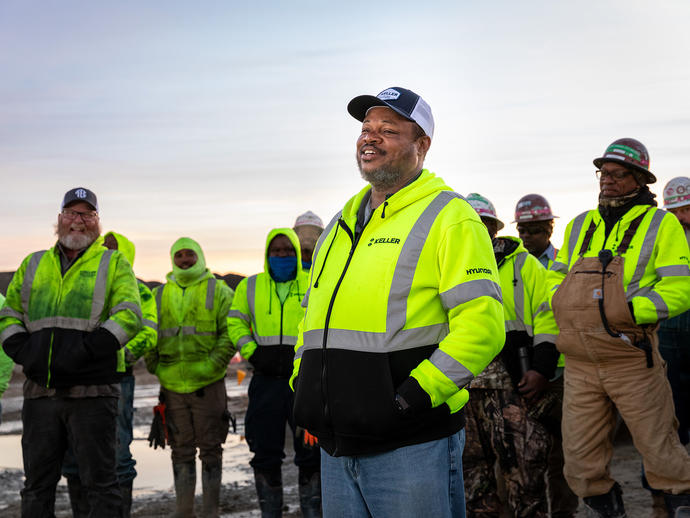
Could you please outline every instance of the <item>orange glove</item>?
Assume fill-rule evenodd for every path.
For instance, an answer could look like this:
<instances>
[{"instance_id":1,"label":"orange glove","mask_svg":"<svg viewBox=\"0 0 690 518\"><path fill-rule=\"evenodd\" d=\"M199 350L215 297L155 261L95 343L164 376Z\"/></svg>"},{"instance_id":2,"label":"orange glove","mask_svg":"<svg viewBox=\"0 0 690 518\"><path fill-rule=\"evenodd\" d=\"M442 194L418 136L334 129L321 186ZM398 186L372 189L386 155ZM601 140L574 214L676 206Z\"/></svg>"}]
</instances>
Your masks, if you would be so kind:
<instances>
[{"instance_id":1,"label":"orange glove","mask_svg":"<svg viewBox=\"0 0 690 518\"><path fill-rule=\"evenodd\" d=\"M305 446L313 447L317 445L318 445L318 438L315 436L311 434L305 429L303 435L303 442Z\"/></svg>"}]
</instances>

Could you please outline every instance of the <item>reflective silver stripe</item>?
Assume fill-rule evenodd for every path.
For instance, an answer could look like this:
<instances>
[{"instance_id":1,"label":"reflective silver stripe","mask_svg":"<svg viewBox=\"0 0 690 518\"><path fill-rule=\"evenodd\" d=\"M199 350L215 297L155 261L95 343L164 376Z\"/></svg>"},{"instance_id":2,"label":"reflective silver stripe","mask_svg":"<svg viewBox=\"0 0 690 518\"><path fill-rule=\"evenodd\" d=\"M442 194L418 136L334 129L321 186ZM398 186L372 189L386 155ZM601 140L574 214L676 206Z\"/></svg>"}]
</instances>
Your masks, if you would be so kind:
<instances>
[{"instance_id":1,"label":"reflective silver stripe","mask_svg":"<svg viewBox=\"0 0 690 518\"><path fill-rule=\"evenodd\" d=\"M57 327L59 328L83 331L92 331L98 326L89 320L80 318L56 316L52 316L25 323L26 329L30 332L35 332L42 329Z\"/></svg>"},{"instance_id":2,"label":"reflective silver stripe","mask_svg":"<svg viewBox=\"0 0 690 518\"><path fill-rule=\"evenodd\" d=\"M181 336L188 336L192 335L199 336L214 336L217 334L213 331L201 332L197 331L195 326L185 326L179 327L167 328L159 331L159 338L167 338L180 335Z\"/></svg>"},{"instance_id":3,"label":"reflective silver stripe","mask_svg":"<svg viewBox=\"0 0 690 518\"><path fill-rule=\"evenodd\" d=\"M128 334L120 325L120 324L113 320L107 320L101 327L111 332L117 339L121 346L125 345L131 338Z\"/></svg>"},{"instance_id":4,"label":"reflective silver stripe","mask_svg":"<svg viewBox=\"0 0 690 518\"><path fill-rule=\"evenodd\" d=\"M356 351L386 353L416 348L422 345L438 344L448 333L448 323L443 323L400 331L390 340L385 333L358 331L332 328L328 330L328 345L329 349L342 348ZM303 335L304 349L314 349L321 348L323 343L323 329L306 331Z\"/></svg>"},{"instance_id":5,"label":"reflective silver stripe","mask_svg":"<svg viewBox=\"0 0 690 518\"><path fill-rule=\"evenodd\" d=\"M647 298L653 303L655 308L657 312L657 316L659 320L666 319L668 318L669 314L668 306L663 299L657 292L651 291Z\"/></svg>"},{"instance_id":6,"label":"reflective silver stripe","mask_svg":"<svg viewBox=\"0 0 690 518\"><path fill-rule=\"evenodd\" d=\"M281 338L279 335L273 336L256 336L255 334L254 338L258 346L268 346L281 345ZM285 334L282 338L282 345L296 345L297 340L297 336L285 336Z\"/></svg>"},{"instance_id":7,"label":"reflective silver stripe","mask_svg":"<svg viewBox=\"0 0 690 518\"><path fill-rule=\"evenodd\" d=\"M446 310L452 309L471 300L484 296L488 296L495 299L502 304L501 287L493 281L488 279L477 279L462 283L440 294L441 302Z\"/></svg>"},{"instance_id":8,"label":"reflective silver stripe","mask_svg":"<svg viewBox=\"0 0 690 518\"><path fill-rule=\"evenodd\" d=\"M161 311L163 292L165 288L165 285L161 285L156 291L156 298L157 314L158 320L160 323L161 319Z\"/></svg>"},{"instance_id":9,"label":"reflective silver stripe","mask_svg":"<svg viewBox=\"0 0 690 518\"><path fill-rule=\"evenodd\" d=\"M556 272L564 274L568 274L568 265L567 265L563 263L554 261L550 267L549 269Z\"/></svg>"},{"instance_id":10,"label":"reflective silver stripe","mask_svg":"<svg viewBox=\"0 0 690 518\"><path fill-rule=\"evenodd\" d=\"M257 275L253 275L247 278L247 300L249 308L250 315L255 315L255 303L256 285Z\"/></svg>"},{"instance_id":11,"label":"reflective silver stripe","mask_svg":"<svg viewBox=\"0 0 690 518\"><path fill-rule=\"evenodd\" d=\"M31 291L36 274L39 263L46 252L45 250L33 254L30 259L26 269L21 290L21 301L24 312L27 316L29 313L29 303Z\"/></svg>"},{"instance_id":12,"label":"reflective silver stripe","mask_svg":"<svg viewBox=\"0 0 690 518\"><path fill-rule=\"evenodd\" d=\"M122 302L113 307L110 311L109 315L111 316L120 311L125 310L130 310L136 314L139 318L143 318L141 308L136 304L132 302Z\"/></svg>"},{"instance_id":13,"label":"reflective silver stripe","mask_svg":"<svg viewBox=\"0 0 690 518\"><path fill-rule=\"evenodd\" d=\"M23 321L25 315L21 313L8 306L6 306L6 307L0 310L0 316L5 316L15 318L21 321Z\"/></svg>"},{"instance_id":14,"label":"reflective silver stripe","mask_svg":"<svg viewBox=\"0 0 690 518\"><path fill-rule=\"evenodd\" d=\"M162 338L167 338L172 337L178 335L180 329L179 327L175 327L173 328L159 329L159 337Z\"/></svg>"},{"instance_id":15,"label":"reflective silver stripe","mask_svg":"<svg viewBox=\"0 0 690 518\"><path fill-rule=\"evenodd\" d=\"M641 296L643 297L650 293L652 289L650 286L645 286L647 287L639 288L635 291L633 291L629 289L626 293L626 298L627 302L631 302L634 297Z\"/></svg>"},{"instance_id":16,"label":"reflective silver stripe","mask_svg":"<svg viewBox=\"0 0 690 518\"><path fill-rule=\"evenodd\" d=\"M209 279L207 286L206 303L206 310L213 310L214 304L215 287L216 287L217 280L214 276L213 278Z\"/></svg>"},{"instance_id":17,"label":"reflective silver stripe","mask_svg":"<svg viewBox=\"0 0 690 518\"><path fill-rule=\"evenodd\" d=\"M158 325L157 322L147 319L142 319L142 325L143 325L152 329L156 330L158 329Z\"/></svg>"},{"instance_id":18,"label":"reflective silver stripe","mask_svg":"<svg viewBox=\"0 0 690 518\"><path fill-rule=\"evenodd\" d=\"M642 243L636 267L633 275L629 283L626 291L634 293L639 290L639 285L653 252L660 225L666 213L664 210L655 210L655 211Z\"/></svg>"},{"instance_id":19,"label":"reflective silver stripe","mask_svg":"<svg viewBox=\"0 0 690 518\"><path fill-rule=\"evenodd\" d=\"M453 381L458 388L462 388L475 378L471 371L452 357L440 349L436 349L429 359L431 363L435 366L449 378Z\"/></svg>"},{"instance_id":20,"label":"reflective silver stripe","mask_svg":"<svg viewBox=\"0 0 690 518\"><path fill-rule=\"evenodd\" d=\"M20 325L16 324L12 324L5 329L0 335L0 342L3 343L8 339L16 334L26 332L28 331Z\"/></svg>"},{"instance_id":21,"label":"reflective silver stripe","mask_svg":"<svg viewBox=\"0 0 690 518\"><path fill-rule=\"evenodd\" d=\"M505 328L506 332L513 331L523 331L527 332L531 337L533 333L533 327L525 324L523 320L505 320Z\"/></svg>"},{"instance_id":22,"label":"reflective silver stripe","mask_svg":"<svg viewBox=\"0 0 690 518\"><path fill-rule=\"evenodd\" d=\"M103 253L100 260L96 277L93 294L90 320L96 325L99 321L104 308L106 295L108 274L110 259L115 251L107 248Z\"/></svg>"},{"instance_id":23,"label":"reflective silver stripe","mask_svg":"<svg viewBox=\"0 0 690 518\"><path fill-rule=\"evenodd\" d=\"M690 268L686 265L674 265L672 266L668 266L656 268L656 272L658 277L679 276L690 276ZM0 310L0 314L2 313Z\"/></svg>"},{"instance_id":24,"label":"reflective silver stripe","mask_svg":"<svg viewBox=\"0 0 690 518\"><path fill-rule=\"evenodd\" d=\"M547 302L542 302L544 303L540 304L536 311L535 316L543 312L548 311L551 309L549 303Z\"/></svg>"},{"instance_id":25,"label":"reflective silver stripe","mask_svg":"<svg viewBox=\"0 0 690 518\"><path fill-rule=\"evenodd\" d=\"M534 345L541 344L539 343L545 342L549 342L553 344L555 344L558 335L554 334L542 333L535 335L533 341Z\"/></svg>"},{"instance_id":26,"label":"reflective silver stripe","mask_svg":"<svg viewBox=\"0 0 690 518\"><path fill-rule=\"evenodd\" d=\"M524 284L521 273L528 255L528 252L521 252L514 258L513 267L513 274L514 284L513 288L514 306L517 321L526 323L525 316Z\"/></svg>"},{"instance_id":27,"label":"reflective silver stripe","mask_svg":"<svg viewBox=\"0 0 690 518\"><path fill-rule=\"evenodd\" d=\"M586 218L589 212L588 211L582 213L575 218L572 225L568 243L568 265L572 262L572 258L575 251L575 247L579 238ZM567 264L565 273L567 273Z\"/></svg>"},{"instance_id":28,"label":"reflective silver stripe","mask_svg":"<svg viewBox=\"0 0 690 518\"><path fill-rule=\"evenodd\" d=\"M250 317L238 310L230 310L228 313L227 318L237 318L242 320L248 323L250 322Z\"/></svg>"},{"instance_id":29,"label":"reflective silver stripe","mask_svg":"<svg viewBox=\"0 0 690 518\"><path fill-rule=\"evenodd\" d=\"M451 191L441 191L424 210L410 230L400 252L391 283L387 306L386 329L386 340L394 340L396 333L402 332L406 322L407 310L407 302L420 255L430 230L440 212L455 198L463 199L460 195ZM437 342L419 343L415 346L430 345Z\"/></svg>"},{"instance_id":30,"label":"reflective silver stripe","mask_svg":"<svg viewBox=\"0 0 690 518\"><path fill-rule=\"evenodd\" d=\"M252 337L249 335L245 335L238 339L236 346L237 347L241 349L244 345L253 341L254 341Z\"/></svg>"}]
</instances>

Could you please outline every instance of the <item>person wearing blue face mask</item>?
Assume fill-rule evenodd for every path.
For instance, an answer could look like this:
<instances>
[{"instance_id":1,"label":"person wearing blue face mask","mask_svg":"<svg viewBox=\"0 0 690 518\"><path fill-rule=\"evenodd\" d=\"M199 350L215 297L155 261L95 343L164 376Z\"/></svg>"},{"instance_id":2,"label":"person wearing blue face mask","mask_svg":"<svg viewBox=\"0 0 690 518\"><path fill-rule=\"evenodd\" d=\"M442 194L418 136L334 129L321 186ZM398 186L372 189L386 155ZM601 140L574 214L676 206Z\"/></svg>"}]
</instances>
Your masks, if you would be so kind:
<instances>
[{"instance_id":1,"label":"person wearing blue face mask","mask_svg":"<svg viewBox=\"0 0 690 518\"><path fill-rule=\"evenodd\" d=\"M285 456L284 449L286 422L292 430L295 453L295 463L299 469L299 492L302 514L306 517L321 516L320 481L320 461L319 448L307 447L308 433L303 441L295 426L292 412L293 394L288 383L292 370L298 325L305 313L301 303L307 287L308 273L302 268L300 242L294 230L287 228L278 228L269 232L266 242L265 271L242 280L238 286L228 318L228 329L231 339L243 357L249 361L254 370L248 393L249 402L245 420L245 435L250 449L254 455L250 462L254 472L256 487L263 518L281 516L283 503L281 465Z\"/></svg>"}]
</instances>

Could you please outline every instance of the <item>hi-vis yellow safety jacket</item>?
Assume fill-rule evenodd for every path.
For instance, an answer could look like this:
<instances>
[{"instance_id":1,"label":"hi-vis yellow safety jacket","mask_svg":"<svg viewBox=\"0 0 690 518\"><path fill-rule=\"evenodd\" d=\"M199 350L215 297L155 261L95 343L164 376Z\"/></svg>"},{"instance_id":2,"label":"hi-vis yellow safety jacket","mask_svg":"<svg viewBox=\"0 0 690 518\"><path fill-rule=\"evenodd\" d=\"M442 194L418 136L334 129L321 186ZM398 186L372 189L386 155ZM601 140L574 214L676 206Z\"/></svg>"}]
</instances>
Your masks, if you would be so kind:
<instances>
[{"instance_id":1,"label":"hi-vis yellow safety jacket","mask_svg":"<svg viewBox=\"0 0 690 518\"><path fill-rule=\"evenodd\" d=\"M227 331L227 316L234 293L223 281L214 277L207 269L206 274L201 276L196 282L184 288L175 281L172 272L167 275L167 283L154 289L154 295L158 311L158 340L156 348L146 355L147 368L159 378L161 386L169 390L180 393L192 393L224 377L230 359L235 351Z\"/></svg>"},{"instance_id":2,"label":"hi-vis yellow safety jacket","mask_svg":"<svg viewBox=\"0 0 690 518\"><path fill-rule=\"evenodd\" d=\"M49 250L32 253L24 260L9 285L5 304L0 312L0 338L7 353L16 363L21 364L27 377L41 386L58 388L79 385L104 384L118 382L124 369L124 351L120 348L137 334L141 326L141 309L136 279L129 263L122 253L102 247L103 239L99 237L71 266L63 276L61 272L60 252L57 245Z\"/></svg>"},{"instance_id":3,"label":"hi-vis yellow safety jacket","mask_svg":"<svg viewBox=\"0 0 690 518\"><path fill-rule=\"evenodd\" d=\"M488 233L475 212L462 198L426 169L418 178L391 196L374 211L365 227L363 215L370 195L369 185L352 198L328 226L318 241L305 302L306 310L298 338L292 383L295 389L295 422L318 436L321 447L333 455L355 455L383 451L445 437L458 431L465 424L462 408L469 398L465 387L499 352L505 338L501 297L496 265Z\"/></svg>"},{"instance_id":4,"label":"hi-vis yellow safety jacket","mask_svg":"<svg viewBox=\"0 0 690 518\"><path fill-rule=\"evenodd\" d=\"M553 378L559 355L555 346L558 330L548 300L548 292L546 282L547 271L535 256L531 256L518 237L505 236L494 239L494 245L503 299L503 308L505 320L506 341L499 358L493 362L502 361L515 386L522 376L518 348L524 345L528 348L530 367L548 379ZM495 384L501 380L490 379L493 369L489 368L472 382L472 387L491 388L508 388Z\"/></svg>"},{"instance_id":5,"label":"hi-vis yellow safety jacket","mask_svg":"<svg viewBox=\"0 0 690 518\"><path fill-rule=\"evenodd\" d=\"M272 230L268 235L266 242L265 271L242 280L238 286L228 318L228 328L231 339L244 357L249 360L257 372L273 377L289 378L293 369L294 348L297 338L298 325L305 313L301 303L306 291L308 280L308 273L302 269L300 246L296 233L292 229L280 228ZM296 251L298 267L295 280L287 281L289 289L286 299L281 303L277 290L277 284L270 274L267 256L269 244L276 236L282 234L289 238Z\"/></svg>"},{"instance_id":6,"label":"hi-vis yellow safety jacket","mask_svg":"<svg viewBox=\"0 0 690 518\"><path fill-rule=\"evenodd\" d=\"M630 224L640 215L644 215L625 253L623 283L627 301L632 304L635 321L638 325L654 323L677 315L690 308L690 277L688 244L681 225L675 216L650 205L637 205L630 209L615 225L606 238L605 233L605 224L597 209L582 213L569 223L566 229L563 245L547 275L551 298L562 280L581 254L585 257L596 257L601 249L609 249L616 255L618 246ZM588 233L589 244L583 252L582 245Z\"/></svg>"}]
</instances>

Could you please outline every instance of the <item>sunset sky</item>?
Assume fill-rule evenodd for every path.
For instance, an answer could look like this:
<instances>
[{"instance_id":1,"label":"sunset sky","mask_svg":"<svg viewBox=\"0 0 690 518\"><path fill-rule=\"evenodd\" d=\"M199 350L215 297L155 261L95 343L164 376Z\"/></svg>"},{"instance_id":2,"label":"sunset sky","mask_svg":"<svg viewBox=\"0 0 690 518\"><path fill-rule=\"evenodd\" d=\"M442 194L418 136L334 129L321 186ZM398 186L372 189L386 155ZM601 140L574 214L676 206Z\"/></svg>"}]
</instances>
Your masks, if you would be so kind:
<instances>
[{"instance_id":1,"label":"sunset sky","mask_svg":"<svg viewBox=\"0 0 690 518\"><path fill-rule=\"evenodd\" d=\"M346 103L355 96L399 85L419 92L432 107L437 127L426 165L462 195L477 191L492 200L511 235L514 204L524 194L537 191L547 197L559 218L553 242L560 247L565 224L579 213L596 205L598 187L591 161L614 139L633 136L647 145L652 169L660 181L651 188L660 195L665 182L678 175L689 176L690 96L690 1L484 2L325 2L139 1L2 0L0 8L0 173L3 183L0 271L14 270L27 253L52 246L54 225L64 191L74 186L86 186L98 194L103 229L120 231L137 244L136 274L144 280L161 279L170 268L169 246L183 234L200 241L212 271L251 274L263 268L264 237L272 227L292 226L296 215L310 209L327 222L363 184L354 160L355 139L361 125L347 114Z\"/></svg>"}]
</instances>

